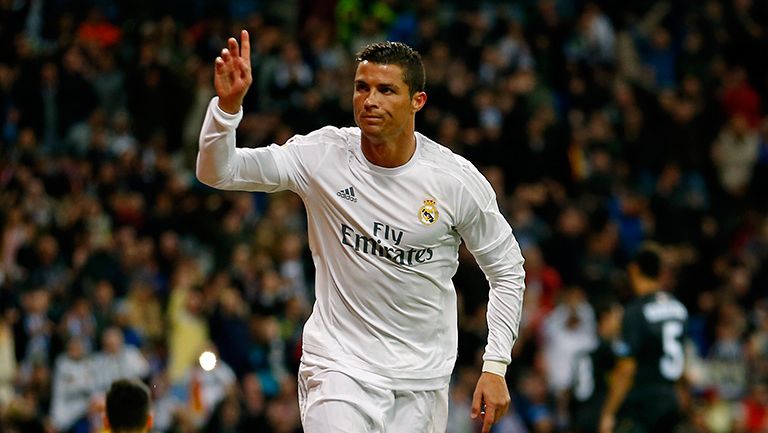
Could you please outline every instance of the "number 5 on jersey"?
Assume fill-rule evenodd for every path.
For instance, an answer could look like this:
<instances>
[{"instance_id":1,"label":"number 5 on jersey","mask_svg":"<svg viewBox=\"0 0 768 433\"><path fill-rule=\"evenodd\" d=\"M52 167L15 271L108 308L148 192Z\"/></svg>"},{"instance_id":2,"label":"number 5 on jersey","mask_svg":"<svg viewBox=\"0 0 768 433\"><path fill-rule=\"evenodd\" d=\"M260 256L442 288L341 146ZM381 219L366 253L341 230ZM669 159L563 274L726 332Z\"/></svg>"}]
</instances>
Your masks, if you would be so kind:
<instances>
[{"instance_id":1,"label":"number 5 on jersey","mask_svg":"<svg viewBox=\"0 0 768 433\"><path fill-rule=\"evenodd\" d=\"M663 350L664 353L659 362L659 366L662 376L671 381L675 381L681 377L684 369L684 352L681 337L683 333L683 324L677 321L667 321L662 326Z\"/></svg>"}]
</instances>

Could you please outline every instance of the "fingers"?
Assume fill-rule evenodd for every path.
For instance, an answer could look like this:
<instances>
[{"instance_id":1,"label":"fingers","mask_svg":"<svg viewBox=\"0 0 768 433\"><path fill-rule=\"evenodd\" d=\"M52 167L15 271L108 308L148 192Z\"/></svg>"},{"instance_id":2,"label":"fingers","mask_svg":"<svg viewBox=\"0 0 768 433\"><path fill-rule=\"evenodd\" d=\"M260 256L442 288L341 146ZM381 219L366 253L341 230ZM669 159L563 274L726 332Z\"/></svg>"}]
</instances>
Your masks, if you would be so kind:
<instances>
[{"instance_id":1,"label":"fingers","mask_svg":"<svg viewBox=\"0 0 768 433\"><path fill-rule=\"evenodd\" d=\"M249 35L247 30L241 30L241 45L238 45L237 40L233 37L229 38L227 42L228 48L232 52L235 57L239 57L246 61L250 66L250 44Z\"/></svg>"},{"instance_id":2,"label":"fingers","mask_svg":"<svg viewBox=\"0 0 768 433\"><path fill-rule=\"evenodd\" d=\"M486 405L485 412L483 419L482 433L488 433L496 420L496 413L497 411L495 407L491 405Z\"/></svg>"},{"instance_id":3,"label":"fingers","mask_svg":"<svg viewBox=\"0 0 768 433\"><path fill-rule=\"evenodd\" d=\"M227 48L223 48L221 52L220 56L216 58L215 63L215 71L217 75L223 75L231 73L233 68L232 63L233 58L230 52Z\"/></svg>"},{"instance_id":4,"label":"fingers","mask_svg":"<svg viewBox=\"0 0 768 433\"><path fill-rule=\"evenodd\" d=\"M229 64L231 63L233 58L231 51L227 48L223 48L225 49L222 49L220 57L221 57L224 63L225 64Z\"/></svg>"},{"instance_id":5,"label":"fingers","mask_svg":"<svg viewBox=\"0 0 768 433\"><path fill-rule=\"evenodd\" d=\"M471 419L475 419L480 415L482 402L482 394L476 391L473 396L472 404L471 409Z\"/></svg>"},{"instance_id":6,"label":"fingers","mask_svg":"<svg viewBox=\"0 0 768 433\"><path fill-rule=\"evenodd\" d=\"M218 75L219 74L223 73L224 69L224 60L220 57L216 57L215 62L215 71Z\"/></svg>"},{"instance_id":7,"label":"fingers","mask_svg":"<svg viewBox=\"0 0 768 433\"><path fill-rule=\"evenodd\" d=\"M249 68L251 63L251 53L250 40L248 31L243 29L241 32L241 56Z\"/></svg>"},{"instance_id":8,"label":"fingers","mask_svg":"<svg viewBox=\"0 0 768 433\"><path fill-rule=\"evenodd\" d=\"M236 39L232 37L230 37L227 41L227 47L234 57L239 57L240 55L240 51L238 43Z\"/></svg>"},{"instance_id":9,"label":"fingers","mask_svg":"<svg viewBox=\"0 0 768 433\"><path fill-rule=\"evenodd\" d=\"M477 419L479 415L483 423L482 429L482 433L486 433L490 432L491 427L502 418L508 409L509 403L494 404L487 401L482 392L476 392L473 396L471 411L471 419Z\"/></svg>"},{"instance_id":10,"label":"fingers","mask_svg":"<svg viewBox=\"0 0 768 433\"><path fill-rule=\"evenodd\" d=\"M236 39L232 37L227 40L227 47L222 49L220 57L216 59L215 63L216 67L216 71L219 75L231 72L236 72L243 81L250 82L250 67L251 67L249 34L246 30L242 30L241 33L242 49Z\"/></svg>"},{"instance_id":11,"label":"fingers","mask_svg":"<svg viewBox=\"0 0 768 433\"><path fill-rule=\"evenodd\" d=\"M505 415L509 408L509 403L502 403L501 405L497 406L496 411L494 422L497 422Z\"/></svg>"}]
</instances>

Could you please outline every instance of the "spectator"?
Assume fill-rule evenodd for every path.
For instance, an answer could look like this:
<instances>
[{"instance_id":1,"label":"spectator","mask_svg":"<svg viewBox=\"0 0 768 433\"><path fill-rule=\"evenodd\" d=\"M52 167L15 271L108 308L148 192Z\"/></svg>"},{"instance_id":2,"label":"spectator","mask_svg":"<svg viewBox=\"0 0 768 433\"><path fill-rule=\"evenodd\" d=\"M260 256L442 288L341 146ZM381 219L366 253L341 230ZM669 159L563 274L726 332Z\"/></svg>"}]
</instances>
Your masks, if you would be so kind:
<instances>
[{"instance_id":1,"label":"spectator","mask_svg":"<svg viewBox=\"0 0 768 433\"><path fill-rule=\"evenodd\" d=\"M307 63L302 59L301 52L298 45L294 43L287 43L282 48L281 55L277 63L272 83L271 98L277 104L285 104L287 103L295 105L300 102L300 95L308 89L312 82L313 78L313 74L311 69Z\"/></svg>"},{"instance_id":2,"label":"spectator","mask_svg":"<svg viewBox=\"0 0 768 433\"><path fill-rule=\"evenodd\" d=\"M750 393L741 401L741 413L736 412L736 425L733 431L751 433L759 433L764 431L768 426L768 383L764 380L750 384Z\"/></svg>"},{"instance_id":3,"label":"spectator","mask_svg":"<svg viewBox=\"0 0 768 433\"><path fill-rule=\"evenodd\" d=\"M555 395L560 395L572 385L572 379L574 360L576 355L593 347L596 343L596 324L593 310L588 303L583 292L577 288L570 288L564 295L561 303L548 316L543 325L542 332L544 343L543 349L545 361L547 382L550 389Z\"/></svg>"},{"instance_id":4,"label":"spectator","mask_svg":"<svg viewBox=\"0 0 768 433\"><path fill-rule=\"evenodd\" d=\"M238 378L242 377L249 369L249 359L248 346L244 342L248 340L248 320L249 311L244 300L238 291L231 287L224 287L215 301L216 305L209 319L209 325L212 342L219 348L222 360L231 366Z\"/></svg>"},{"instance_id":5,"label":"spectator","mask_svg":"<svg viewBox=\"0 0 768 433\"><path fill-rule=\"evenodd\" d=\"M735 197L741 197L746 194L750 184L754 167L757 161L759 146L759 138L756 132L749 127L747 118L742 115L734 115L721 131L717 139L712 145L712 158L718 173L718 178L722 189L728 194Z\"/></svg>"},{"instance_id":6,"label":"spectator","mask_svg":"<svg viewBox=\"0 0 768 433\"><path fill-rule=\"evenodd\" d=\"M90 406L91 393L95 390L94 373L93 366L87 355L85 342L79 337L72 337L67 344L66 352L58 357L55 363L53 375L53 392L51 406L51 422L58 431L87 432L87 422L86 415Z\"/></svg>"},{"instance_id":7,"label":"spectator","mask_svg":"<svg viewBox=\"0 0 768 433\"><path fill-rule=\"evenodd\" d=\"M120 308L126 317L128 326L138 334L141 340L150 344L156 343L162 341L164 330L164 325L161 306L151 286L147 282L135 281L131 286L127 295Z\"/></svg>"},{"instance_id":8,"label":"spectator","mask_svg":"<svg viewBox=\"0 0 768 433\"><path fill-rule=\"evenodd\" d=\"M147 361L137 348L125 344L122 332L118 327L106 328L102 335L102 350L93 356L92 365L94 382L94 389L98 392L106 392L112 382L121 379L142 379L147 377L149 373L149 365Z\"/></svg>"},{"instance_id":9,"label":"spectator","mask_svg":"<svg viewBox=\"0 0 768 433\"><path fill-rule=\"evenodd\" d=\"M266 417L266 399L262 391L261 382L256 374L250 373L242 378L241 383L241 390L243 397L243 406L244 415L243 424L244 430L252 432L264 430L268 428L268 423Z\"/></svg>"},{"instance_id":10,"label":"spectator","mask_svg":"<svg viewBox=\"0 0 768 433\"><path fill-rule=\"evenodd\" d=\"M167 343L169 348L168 365L169 380L174 384L181 380L188 368L196 362L208 339L208 327L202 315L203 301L200 291L193 286L196 282L196 266L193 262L189 261L179 267L174 277L174 286L171 294L167 311L168 322L170 326Z\"/></svg>"},{"instance_id":11,"label":"spectator","mask_svg":"<svg viewBox=\"0 0 768 433\"><path fill-rule=\"evenodd\" d=\"M65 340L70 339L76 339L84 346L82 350L86 353L90 353L97 335L96 320L91 310L91 306L87 299L81 298L74 300L73 305L70 309L64 316L60 327Z\"/></svg>"},{"instance_id":12,"label":"spectator","mask_svg":"<svg viewBox=\"0 0 768 433\"><path fill-rule=\"evenodd\" d=\"M183 396L185 415L197 430L204 426L219 404L229 396L232 396L237 388L236 377L232 369L217 356L217 361L212 369L205 369L198 363L189 366L184 373L180 381L173 385L176 389L176 393Z\"/></svg>"},{"instance_id":13,"label":"spectator","mask_svg":"<svg viewBox=\"0 0 768 433\"><path fill-rule=\"evenodd\" d=\"M17 369L14 344L14 339L11 322L14 320L15 310L8 309L0 314L0 407L5 406L12 400L14 393L14 381Z\"/></svg>"},{"instance_id":14,"label":"spectator","mask_svg":"<svg viewBox=\"0 0 768 433\"><path fill-rule=\"evenodd\" d=\"M733 402L742 398L747 390L747 372L744 346L740 336L741 332L738 324L722 318L716 329L715 341L706 359L708 377L717 395L727 401Z\"/></svg>"},{"instance_id":15,"label":"spectator","mask_svg":"<svg viewBox=\"0 0 768 433\"><path fill-rule=\"evenodd\" d=\"M51 348L51 342L53 335L53 323L48 313L50 302L50 295L45 289L35 288L24 294L22 300L23 311L15 330L16 336L15 340L17 353L23 361L21 367L28 372L36 362L48 365Z\"/></svg>"}]
</instances>

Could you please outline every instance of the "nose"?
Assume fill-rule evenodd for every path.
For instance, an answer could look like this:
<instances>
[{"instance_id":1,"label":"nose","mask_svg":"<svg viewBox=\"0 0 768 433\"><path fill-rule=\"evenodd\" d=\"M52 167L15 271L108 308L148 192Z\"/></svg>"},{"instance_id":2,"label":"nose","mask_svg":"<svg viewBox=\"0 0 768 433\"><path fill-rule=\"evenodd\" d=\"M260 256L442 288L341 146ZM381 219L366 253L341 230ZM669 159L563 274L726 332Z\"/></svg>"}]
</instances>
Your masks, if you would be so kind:
<instances>
[{"instance_id":1,"label":"nose","mask_svg":"<svg viewBox=\"0 0 768 433\"><path fill-rule=\"evenodd\" d=\"M378 94L375 90L371 90L368 94L364 101L364 108L368 109L377 108L378 106L378 99L377 94Z\"/></svg>"}]
</instances>

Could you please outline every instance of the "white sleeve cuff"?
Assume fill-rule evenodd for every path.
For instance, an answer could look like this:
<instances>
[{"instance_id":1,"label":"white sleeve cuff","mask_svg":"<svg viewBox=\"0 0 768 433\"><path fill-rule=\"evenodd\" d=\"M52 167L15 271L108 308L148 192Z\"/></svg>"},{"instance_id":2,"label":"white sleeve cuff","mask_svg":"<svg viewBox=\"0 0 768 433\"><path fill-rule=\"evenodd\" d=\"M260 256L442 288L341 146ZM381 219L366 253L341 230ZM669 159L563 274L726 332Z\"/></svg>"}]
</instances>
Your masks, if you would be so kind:
<instances>
[{"instance_id":1,"label":"white sleeve cuff","mask_svg":"<svg viewBox=\"0 0 768 433\"><path fill-rule=\"evenodd\" d=\"M243 116L243 111L241 106L238 112L234 114L228 113L222 110L218 105L219 98L220 97L216 96L212 98L210 105L213 107L213 112L214 116L220 123L236 127L239 123Z\"/></svg>"},{"instance_id":2,"label":"white sleeve cuff","mask_svg":"<svg viewBox=\"0 0 768 433\"><path fill-rule=\"evenodd\" d=\"M482 369L482 372L487 372L498 375L504 377L506 374L507 364L497 361L484 361Z\"/></svg>"}]
</instances>

